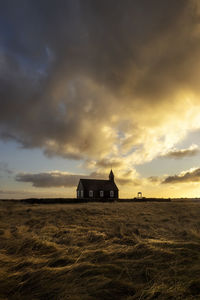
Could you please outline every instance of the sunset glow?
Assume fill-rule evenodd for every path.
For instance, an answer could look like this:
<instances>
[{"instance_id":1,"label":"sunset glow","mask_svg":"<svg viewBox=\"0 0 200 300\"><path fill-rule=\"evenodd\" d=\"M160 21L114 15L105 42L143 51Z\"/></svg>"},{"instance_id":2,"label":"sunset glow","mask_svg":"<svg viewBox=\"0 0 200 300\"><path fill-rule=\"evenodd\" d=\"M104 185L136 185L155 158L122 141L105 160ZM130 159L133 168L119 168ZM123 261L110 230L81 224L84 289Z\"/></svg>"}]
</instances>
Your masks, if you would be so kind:
<instances>
[{"instance_id":1,"label":"sunset glow","mask_svg":"<svg viewBox=\"0 0 200 300\"><path fill-rule=\"evenodd\" d=\"M112 166L122 199L133 197L140 191L147 197L200 197L200 29L200 12L198 0L164 1L157 0L149 1L130 0L122 1L67 0L63 1L13 1L12 5L3 0L0 11L0 192L0 198L53 197L74 197L77 184L80 178L107 178Z\"/></svg>"}]
</instances>

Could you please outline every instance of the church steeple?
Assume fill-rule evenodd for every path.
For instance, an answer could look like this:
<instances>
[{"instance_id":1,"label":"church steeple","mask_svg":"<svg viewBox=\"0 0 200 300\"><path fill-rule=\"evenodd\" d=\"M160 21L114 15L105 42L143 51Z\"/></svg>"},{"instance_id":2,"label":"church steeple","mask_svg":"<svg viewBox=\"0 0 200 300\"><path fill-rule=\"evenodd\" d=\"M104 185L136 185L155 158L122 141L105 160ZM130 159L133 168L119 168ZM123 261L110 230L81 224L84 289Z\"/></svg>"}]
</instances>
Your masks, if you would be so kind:
<instances>
[{"instance_id":1,"label":"church steeple","mask_svg":"<svg viewBox=\"0 0 200 300\"><path fill-rule=\"evenodd\" d=\"M114 175L112 169L111 170L109 176L109 180L114 182Z\"/></svg>"}]
</instances>

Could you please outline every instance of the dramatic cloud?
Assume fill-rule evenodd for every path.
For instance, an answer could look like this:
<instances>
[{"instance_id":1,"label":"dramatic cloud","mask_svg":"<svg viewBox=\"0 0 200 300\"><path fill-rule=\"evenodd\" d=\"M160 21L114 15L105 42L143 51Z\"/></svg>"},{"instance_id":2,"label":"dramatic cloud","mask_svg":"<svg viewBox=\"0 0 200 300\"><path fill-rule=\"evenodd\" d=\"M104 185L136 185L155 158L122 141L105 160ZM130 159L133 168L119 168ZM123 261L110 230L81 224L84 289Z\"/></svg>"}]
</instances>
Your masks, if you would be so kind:
<instances>
[{"instance_id":1,"label":"dramatic cloud","mask_svg":"<svg viewBox=\"0 0 200 300\"><path fill-rule=\"evenodd\" d=\"M94 172L88 175L72 174L66 172L52 171L51 172L35 173L37 174L29 173L18 173L15 178L17 182L25 182L30 183L35 187L41 188L60 187L76 187L78 183L80 178L97 179L108 179L108 174L102 173L98 173ZM138 185L140 181L139 180L134 178L132 172L126 172L128 173L123 173L121 177L119 175L116 182L121 185L127 184Z\"/></svg>"},{"instance_id":2,"label":"dramatic cloud","mask_svg":"<svg viewBox=\"0 0 200 300\"><path fill-rule=\"evenodd\" d=\"M173 184L178 183L195 182L199 182L200 180L200 168L195 168L197 169L192 169L188 171L182 172L179 175L169 176L161 183L165 184Z\"/></svg>"},{"instance_id":3,"label":"dramatic cloud","mask_svg":"<svg viewBox=\"0 0 200 300\"><path fill-rule=\"evenodd\" d=\"M16 180L20 182L30 182L35 187L72 187L77 186L77 184L81 176L82 175L77 175L69 174L64 172L60 172L54 171L55 172L50 172L34 174L28 173L20 173L16 175Z\"/></svg>"},{"instance_id":4,"label":"dramatic cloud","mask_svg":"<svg viewBox=\"0 0 200 300\"><path fill-rule=\"evenodd\" d=\"M114 164L120 166L120 160L124 160L123 169L127 172L132 166L151 160L155 157L167 152L191 130L200 128L199 78L200 74L200 17L199 2L194 0L166 1L154 0L150 1L142 0L103 0L99 1L89 0L78 0L8 1L2 0L0 10L0 136L3 140L14 139L27 148L41 148L47 156L57 155L75 159L83 159L87 162L95 162L96 167L107 167L110 157L115 159ZM76 178L64 178L62 185L72 185ZM50 176L55 187L62 181L58 176ZM48 185L49 178L42 177L43 185ZM41 185L36 178L32 178L35 186Z\"/></svg>"},{"instance_id":5,"label":"dramatic cloud","mask_svg":"<svg viewBox=\"0 0 200 300\"><path fill-rule=\"evenodd\" d=\"M161 156L164 157L165 157L177 159L181 158L194 156L200 153L200 150L198 146L197 145L193 145L191 146L187 149L182 149L178 150L174 149L175 150L170 151L164 155Z\"/></svg>"}]
</instances>

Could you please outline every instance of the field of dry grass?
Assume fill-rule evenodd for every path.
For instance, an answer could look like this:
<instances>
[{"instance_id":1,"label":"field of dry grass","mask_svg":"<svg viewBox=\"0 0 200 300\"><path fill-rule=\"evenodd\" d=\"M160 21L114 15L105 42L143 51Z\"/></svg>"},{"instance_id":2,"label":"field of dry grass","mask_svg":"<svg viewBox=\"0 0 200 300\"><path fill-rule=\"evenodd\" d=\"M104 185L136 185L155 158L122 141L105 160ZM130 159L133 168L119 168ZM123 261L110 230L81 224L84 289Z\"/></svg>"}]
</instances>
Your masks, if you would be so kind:
<instances>
[{"instance_id":1,"label":"field of dry grass","mask_svg":"<svg viewBox=\"0 0 200 300\"><path fill-rule=\"evenodd\" d=\"M0 202L0 299L4 300L61 299L79 300L94 299L128 299L200 299L200 203L102 203L97 203L70 205L35 205Z\"/></svg>"}]
</instances>

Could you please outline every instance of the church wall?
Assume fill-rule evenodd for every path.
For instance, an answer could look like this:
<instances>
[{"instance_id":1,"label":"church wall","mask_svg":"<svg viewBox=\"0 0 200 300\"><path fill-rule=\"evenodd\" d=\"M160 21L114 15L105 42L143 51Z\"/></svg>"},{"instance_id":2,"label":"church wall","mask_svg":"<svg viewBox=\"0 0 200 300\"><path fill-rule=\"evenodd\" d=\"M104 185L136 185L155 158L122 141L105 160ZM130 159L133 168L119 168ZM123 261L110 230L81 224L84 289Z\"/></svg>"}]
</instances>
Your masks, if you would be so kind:
<instances>
[{"instance_id":1,"label":"church wall","mask_svg":"<svg viewBox=\"0 0 200 300\"><path fill-rule=\"evenodd\" d=\"M97 199L101 198L99 199L112 198L110 199L114 198L114 199L118 198L118 191L113 190L114 192L114 197L110 197L110 191L104 191L104 195L102 198L100 195L100 190L94 191L93 189L93 197L90 197L89 194L89 190L86 190L85 188L84 192L84 196L83 198L99 198ZM79 195L77 195L77 198L82 198L81 196L81 188L82 190L84 189L80 187L76 190L79 190Z\"/></svg>"}]
</instances>

